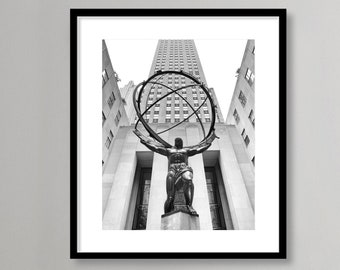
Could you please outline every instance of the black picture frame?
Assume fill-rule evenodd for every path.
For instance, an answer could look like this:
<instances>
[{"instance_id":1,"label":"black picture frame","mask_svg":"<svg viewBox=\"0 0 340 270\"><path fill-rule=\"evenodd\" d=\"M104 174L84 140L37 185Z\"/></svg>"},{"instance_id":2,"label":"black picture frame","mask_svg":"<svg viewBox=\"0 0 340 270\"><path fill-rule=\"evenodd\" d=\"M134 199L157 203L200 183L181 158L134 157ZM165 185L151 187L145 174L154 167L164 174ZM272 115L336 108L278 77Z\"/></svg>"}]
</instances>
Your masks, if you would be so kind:
<instances>
[{"instance_id":1,"label":"black picture frame","mask_svg":"<svg viewBox=\"0 0 340 270\"><path fill-rule=\"evenodd\" d=\"M186 259L283 259L287 258L287 218L286 195L286 75L286 9L70 9L70 76L71 80L70 85L70 163L70 258L75 259ZM113 17L127 16L152 17L157 16L180 17L184 16L189 17L195 16L208 17L277 17L279 20L279 252L250 252L246 253L234 252L207 252L201 253L187 252L183 253L173 252L169 253L123 252L78 252L78 201L78 141L78 97L77 93L78 85L77 79L78 75L78 21L78 17Z\"/></svg>"}]
</instances>

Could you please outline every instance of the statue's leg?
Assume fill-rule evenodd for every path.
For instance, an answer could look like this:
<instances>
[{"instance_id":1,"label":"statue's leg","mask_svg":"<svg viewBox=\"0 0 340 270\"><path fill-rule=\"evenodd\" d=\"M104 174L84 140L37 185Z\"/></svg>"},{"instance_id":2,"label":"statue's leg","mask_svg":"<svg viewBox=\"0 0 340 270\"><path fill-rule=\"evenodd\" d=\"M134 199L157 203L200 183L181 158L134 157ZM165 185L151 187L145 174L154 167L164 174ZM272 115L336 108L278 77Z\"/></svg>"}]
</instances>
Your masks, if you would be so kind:
<instances>
[{"instance_id":1,"label":"statue's leg","mask_svg":"<svg viewBox=\"0 0 340 270\"><path fill-rule=\"evenodd\" d=\"M167 200L165 201L164 208L164 212L167 213L168 213L174 210L175 189L175 173L171 171L167 174L166 182Z\"/></svg>"},{"instance_id":2,"label":"statue's leg","mask_svg":"<svg viewBox=\"0 0 340 270\"><path fill-rule=\"evenodd\" d=\"M193 176L192 172L188 171L188 172L183 173L182 178L184 181L184 194L186 202L187 207L191 214L197 214L193 207L192 206L194 194L194 185L192 179L193 181Z\"/></svg>"}]
</instances>

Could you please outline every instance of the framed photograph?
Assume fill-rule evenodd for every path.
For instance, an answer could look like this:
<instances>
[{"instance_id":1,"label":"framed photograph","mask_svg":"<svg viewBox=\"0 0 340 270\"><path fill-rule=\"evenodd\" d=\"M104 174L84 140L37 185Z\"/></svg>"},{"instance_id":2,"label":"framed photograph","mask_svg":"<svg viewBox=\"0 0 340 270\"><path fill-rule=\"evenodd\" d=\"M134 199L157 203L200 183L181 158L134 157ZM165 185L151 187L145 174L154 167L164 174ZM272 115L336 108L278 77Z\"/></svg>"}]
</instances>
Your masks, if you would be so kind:
<instances>
[{"instance_id":1,"label":"framed photograph","mask_svg":"<svg viewBox=\"0 0 340 270\"><path fill-rule=\"evenodd\" d=\"M71 31L71 173L70 177L71 215L71 258L226 258L253 258L286 259L286 9L71 9L70 17Z\"/></svg>"}]
</instances>

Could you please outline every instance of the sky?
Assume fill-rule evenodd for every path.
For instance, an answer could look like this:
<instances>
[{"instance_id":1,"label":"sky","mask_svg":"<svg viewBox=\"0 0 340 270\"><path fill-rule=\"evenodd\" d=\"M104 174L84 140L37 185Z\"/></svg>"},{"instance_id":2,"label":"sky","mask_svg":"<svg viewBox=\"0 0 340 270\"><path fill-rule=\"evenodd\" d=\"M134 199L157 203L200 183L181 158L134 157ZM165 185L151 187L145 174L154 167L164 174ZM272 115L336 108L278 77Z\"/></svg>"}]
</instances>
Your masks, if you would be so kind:
<instances>
[{"instance_id":1,"label":"sky","mask_svg":"<svg viewBox=\"0 0 340 270\"><path fill-rule=\"evenodd\" d=\"M228 112L230 103L236 82L236 70L240 67L247 40L229 40L195 39L195 43L207 82L207 86L214 88L224 119L225 120ZM149 74L158 40L154 39L140 40L119 40L105 39L112 65L121 80L118 84L120 88L124 86L131 80L137 85L139 83L147 79Z\"/></svg>"}]
</instances>

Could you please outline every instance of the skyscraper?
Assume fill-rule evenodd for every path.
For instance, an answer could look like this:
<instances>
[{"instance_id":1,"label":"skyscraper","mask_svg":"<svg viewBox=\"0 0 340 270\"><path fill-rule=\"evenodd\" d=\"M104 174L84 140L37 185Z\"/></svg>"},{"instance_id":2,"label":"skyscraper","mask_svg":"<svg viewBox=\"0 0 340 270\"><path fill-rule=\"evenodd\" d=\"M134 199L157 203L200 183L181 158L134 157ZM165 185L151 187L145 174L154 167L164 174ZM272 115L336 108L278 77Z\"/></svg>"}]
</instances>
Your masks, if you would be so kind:
<instances>
[{"instance_id":1,"label":"skyscraper","mask_svg":"<svg viewBox=\"0 0 340 270\"><path fill-rule=\"evenodd\" d=\"M119 79L117 74L113 68L105 41L103 39L102 44L102 165L104 166L112 148L111 146L117 132L120 126L128 124L128 119L125 110L124 105L120 91L117 83Z\"/></svg>"},{"instance_id":2,"label":"skyscraper","mask_svg":"<svg viewBox=\"0 0 340 270\"><path fill-rule=\"evenodd\" d=\"M149 75L150 76L160 70L171 70L178 71L182 70L192 75L207 86L207 83L195 44L194 40L159 40L157 46ZM169 96L150 110L150 113L146 115L147 121L154 123L169 123L180 122L189 115L192 111L188 105L177 96ZM198 108L201 104L205 97L204 92L197 87L187 87L180 92L190 103L194 108ZM188 86L191 81L187 78L176 74L172 74L162 77L159 81L173 89ZM150 87L148 95L145 95L142 104L146 104L147 107L162 96L168 92L168 89L159 85ZM205 103L198 112L202 123L211 121L211 108ZM209 91L217 108L216 122L223 122L223 117L213 88L210 88ZM191 117L188 122L193 122L198 121L195 117Z\"/></svg>"},{"instance_id":3,"label":"skyscraper","mask_svg":"<svg viewBox=\"0 0 340 270\"><path fill-rule=\"evenodd\" d=\"M125 86L120 89L121 97L122 95L122 100L124 104L125 110L130 124L134 124L135 120L136 112L135 112L132 100L133 98L133 92L136 86L133 81L129 81Z\"/></svg>"},{"instance_id":4,"label":"skyscraper","mask_svg":"<svg viewBox=\"0 0 340 270\"><path fill-rule=\"evenodd\" d=\"M244 142L244 144L249 159L255 167L255 88L255 41L253 40L248 40L246 46L240 68L238 70L238 76L233 95L225 123L235 125Z\"/></svg>"}]
</instances>

